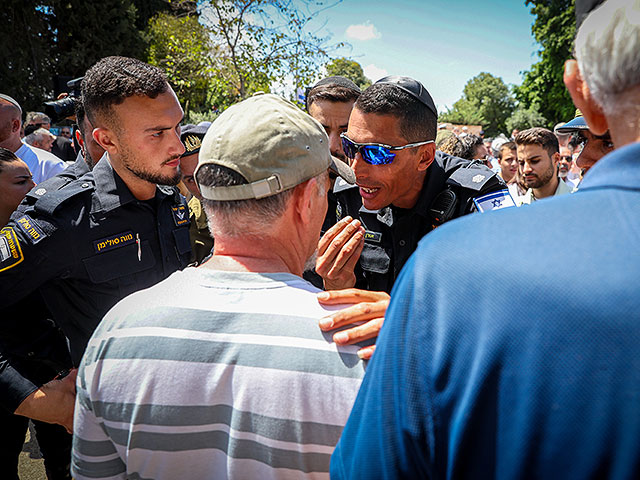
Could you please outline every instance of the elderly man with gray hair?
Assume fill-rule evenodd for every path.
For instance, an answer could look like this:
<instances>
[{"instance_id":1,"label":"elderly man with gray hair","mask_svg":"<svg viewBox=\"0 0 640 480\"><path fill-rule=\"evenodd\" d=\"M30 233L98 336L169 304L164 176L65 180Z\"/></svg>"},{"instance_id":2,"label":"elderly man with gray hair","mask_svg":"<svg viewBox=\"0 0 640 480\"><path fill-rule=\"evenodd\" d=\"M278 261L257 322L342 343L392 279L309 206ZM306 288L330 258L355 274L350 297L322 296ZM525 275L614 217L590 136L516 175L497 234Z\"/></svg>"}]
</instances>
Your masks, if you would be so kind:
<instances>
[{"instance_id":1,"label":"elderly man with gray hair","mask_svg":"<svg viewBox=\"0 0 640 480\"><path fill-rule=\"evenodd\" d=\"M29 145L46 151L51 152L52 147L54 142L56 138L50 131L44 128L39 128L24 137L24 142Z\"/></svg>"},{"instance_id":2,"label":"elderly man with gray hair","mask_svg":"<svg viewBox=\"0 0 640 480\"><path fill-rule=\"evenodd\" d=\"M314 266L314 254L325 215L330 175L339 175L349 182L356 180L347 164L331 157L328 139L321 124L292 104L272 94L260 94L229 108L216 119L203 139L195 174L215 241L213 256L201 266L179 272L153 287L124 299L107 314L90 341L78 373L72 469L75 478L117 478L192 479L215 478L328 478L329 461L364 375L364 365L357 355L358 346L336 346L318 327L318 320L328 313L316 300L317 289L301 278L304 268Z\"/></svg>"},{"instance_id":3,"label":"elderly man with gray hair","mask_svg":"<svg viewBox=\"0 0 640 480\"><path fill-rule=\"evenodd\" d=\"M609 130L616 148L588 171L578 193L541 200L523 210L505 209L485 216L469 216L444 225L423 240L394 287L385 323L353 410L331 462L331 478L491 478L640 479L640 293L640 71L640 0L609 0L591 12L577 32L576 59L565 64L565 83L595 136ZM500 232L503 244L518 244L519 252L505 269L502 257L495 250L495 232ZM570 245L571 249L554 249L554 245ZM576 0L577 12L584 3Z\"/></svg>"}]
</instances>

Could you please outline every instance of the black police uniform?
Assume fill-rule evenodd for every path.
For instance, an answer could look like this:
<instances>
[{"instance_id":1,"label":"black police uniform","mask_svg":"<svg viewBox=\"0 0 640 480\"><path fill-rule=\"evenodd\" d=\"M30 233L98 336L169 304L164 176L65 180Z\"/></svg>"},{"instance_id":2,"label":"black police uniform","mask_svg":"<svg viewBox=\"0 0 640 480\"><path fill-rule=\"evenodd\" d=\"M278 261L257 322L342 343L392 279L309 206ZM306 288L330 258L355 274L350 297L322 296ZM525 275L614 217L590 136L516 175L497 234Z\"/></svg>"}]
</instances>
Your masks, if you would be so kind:
<instances>
[{"instance_id":1,"label":"black police uniform","mask_svg":"<svg viewBox=\"0 0 640 480\"><path fill-rule=\"evenodd\" d=\"M0 478L16 479L19 454L22 449L29 419L12 413L26 397L39 387L55 378L58 374L71 368L72 364L66 339L52 319L38 291L33 293L3 311L3 323L0 335L0 407L0 423L3 427L0 437ZM40 449L43 455L47 477L51 479L70 479L70 469L71 437L62 426L33 420ZM46 191L58 190L88 172L90 168L79 154L75 162L58 175L38 184L27 196L24 204L33 204Z\"/></svg>"},{"instance_id":2,"label":"black police uniform","mask_svg":"<svg viewBox=\"0 0 640 480\"><path fill-rule=\"evenodd\" d=\"M0 235L0 254L3 242L8 253L0 255L0 312L37 289L43 298L47 308L68 339L73 365L78 365L91 334L106 312L126 295L155 284L188 264L190 256L188 208L184 199L174 187L157 186L155 198L147 201L137 200L114 170L105 155L92 170L59 190L45 192L35 202L23 203Z\"/></svg>"},{"instance_id":3,"label":"black police uniform","mask_svg":"<svg viewBox=\"0 0 640 480\"><path fill-rule=\"evenodd\" d=\"M349 216L360 219L365 229L365 240L363 250L355 270L357 288L373 291L385 291L389 293L404 264L415 250L421 238L442 223L475 211L473 199L491 192L507 189L501 178L480 162L466 160L437 151L434 160L428 169L423 187L416 205L410 209L405 209L389 206L377 211L371 211L364 208L358 189L338 186L333 190L339 198L336 213L337 220Z\"/></svg>"}]
</instances>

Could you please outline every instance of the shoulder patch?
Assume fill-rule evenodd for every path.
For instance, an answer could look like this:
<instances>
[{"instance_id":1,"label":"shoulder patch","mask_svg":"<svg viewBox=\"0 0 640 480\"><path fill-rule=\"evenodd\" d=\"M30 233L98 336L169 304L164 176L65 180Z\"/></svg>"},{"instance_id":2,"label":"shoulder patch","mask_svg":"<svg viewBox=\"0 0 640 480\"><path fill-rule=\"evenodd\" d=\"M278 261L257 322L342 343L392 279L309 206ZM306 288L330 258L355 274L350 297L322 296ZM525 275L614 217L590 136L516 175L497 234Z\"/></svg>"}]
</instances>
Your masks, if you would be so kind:
<instances>
[{"instance_id":1,"label":"shoulder patch","mask_svg":"<svg viewBox=\"0 0 640 480\"><path fill-rule=\"evenodd\" d=\"M16 226L20 228L31 242L31 243L36 244L43 239L47 237L47 235L37 224L29 215L25 214L20 218L16 221Z\"/></svg>"},{"instance_id":2,"label":"shoulder patch","mask_svg":"<svg viewBox=\"0 0 640 480\"><path fill-rule=\"evenodd\" d=\"M180 205L175 205L171 207L174 222L176 226L181 226L189 223L189 216L187 208L184 204L178 204Z\"/></svg>"},{"instance_id":3,"label":"shoulder patch","mask_svg":"<svg viewBox=\"0 0 640 480\"><path fill-rule=\"evenodd\" d=\"M495 173L484 165L474 161L466 165L456 169L449 177L446 183L449 185L465 188L477 192L476 195L487 190L494 190L500 189L501 181ZM501 187L504 188L504 183Z\"/></svg>"},{"instance_id":4,"label":"shoulder patch","mask_svg":"<svg viewBox=\"0 0 640 480\"><path fill-rule=\"evenodd\" d=\"M0 272L7 270L17 265L22 262L24 258L20 244L15 231L12 227L5 227L0 230Z\"/></svg>"},{"instance_id":5,"label":"shoulder patch","mask_svg":"<svg viewBox=\"0 0 640 480\"><path fill-rule=\"evenodd\" d=\"M487 194L473 199L475 205L479 212L483 213L483 212L511 207L515 207L516 205L508 190L505 189Z\"/></svg>"}]
</instances>

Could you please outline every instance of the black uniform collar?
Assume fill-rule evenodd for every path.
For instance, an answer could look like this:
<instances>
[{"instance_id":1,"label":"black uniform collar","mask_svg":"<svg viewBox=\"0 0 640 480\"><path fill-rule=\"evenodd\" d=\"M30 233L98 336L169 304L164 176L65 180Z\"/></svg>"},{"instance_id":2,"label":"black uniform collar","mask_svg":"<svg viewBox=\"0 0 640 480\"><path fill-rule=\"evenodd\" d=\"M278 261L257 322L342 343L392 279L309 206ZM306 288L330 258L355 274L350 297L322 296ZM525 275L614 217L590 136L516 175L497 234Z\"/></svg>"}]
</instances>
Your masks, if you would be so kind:
<instances>
[{"instance_id":1,"label":"black uniform collar","mask_svg":"<svg viewBox=\"0 0 640 480\"><path fill-rule=\"evenodd\" d=\"M98 163L94 166L93 173L96 195L94 195L94 200L91 213L102 211L108 212L127 204L136 200L134 196L125 183L113 168L107 153L105 153ZM174 195L174 190L170 187L158 186L156 193L156 197L162 198Z\"/></svg>"},{"instance_id":2,"label":"black uniform collar","mask_svg":"<svg viewBox=\"0 0 640 480\"><path fill-rule=\"evenodd\" d=\"M416 204L410 211L421 216L427 218L429 214L429 208L437 195L445 188L447 180L451 172L447 171L453 160L463 160L445 154L439 151L436 151L434 160L428 168L420 195Z\"/></svg>"},{"instance_id":3,"label":"black uniform collar","mask_svg":"<svg viewBox=\"0 0 640 480\"><path fill-rule=\"evenodd\" d=\"M429 209L434 199L445 187L447 179L451 173L449 170L455 170L458 163L467 161L436 151L434 160L427 170L423 185L417 202L415 206L409 210L410 214L416 214L428 219ZM384 224L388 226L392 226L394 222L394 211L397 207L390 206L380 209L377 213L377 219ZM363 205L360 210L361 212L376 213L365 209Z\"/></svg>"}]
</instances>

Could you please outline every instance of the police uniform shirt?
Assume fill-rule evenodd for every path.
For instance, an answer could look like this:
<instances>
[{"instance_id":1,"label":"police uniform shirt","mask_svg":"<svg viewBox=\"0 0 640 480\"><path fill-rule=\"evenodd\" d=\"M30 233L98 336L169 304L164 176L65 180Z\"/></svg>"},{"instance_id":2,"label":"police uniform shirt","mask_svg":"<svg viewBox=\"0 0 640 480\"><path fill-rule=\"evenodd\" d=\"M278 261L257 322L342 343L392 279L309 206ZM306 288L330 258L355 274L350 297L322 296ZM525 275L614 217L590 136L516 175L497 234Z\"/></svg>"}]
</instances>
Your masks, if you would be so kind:
<instances>
[{"instance_id":1,"label":"police uniform shirt","mask_svg":"<svg viewBox=\"0 0 640 480\"><path fill-rule=\"evenodd\" d=\"M508 195L504 182L490 169L478 162L466 160L437 151L433 162L428 169L422 190L415 206L411 209L401 209L390 205L377 211L367 210L363 205L358 189L338 186L334 191L338 197L338 204L336 214L338 220L348 215L360 219L365 229L365 241L363 250L355 270L356 278L356 288L374 291L390 291L403 266L415 250L421 238L440 224L476 210L475 200L491 194L498 196L502 204L499 208L515 205Z\"/></svg>"},{"instance_id":2,"label":"police uniform shirt","mask_svg":"<svg viewBox=\"0 0 640 480\"><path fill-rule=\"evenodd\" d=\"M105 155L93 170L59 190L46 193L31 205L21 206L13 215L9 224L0 231L0 309L11 305L35 290L39 290L50 312L69 340L73 363L78 365L89 337L105 313L118 301L130 293L151 286L187 265L190 257L188 208L185 201L173 187L158 186L155 197L147 202L137 200L114 170Z\"/></svg>"},{"instance_id":3,"label":"police uniform shirt","mask_svg":"<svg viewBox=\"0 0 640 480\"><path fill-rule=\"evenodd\" d=\"M57 325L50 319L51 315L46 307L39 292L35 291L2 311L3 322L0 331L0 405L10 412L14 411L26 397L40 386L54 378L57 374L72 367L66 339ZM48 191L58 190L85 174L90 170L82 155L78 154L76 161L59 174L44 181L33 188L24 198L22 209L32 205Z\"/></svg>"}]
</instances>

